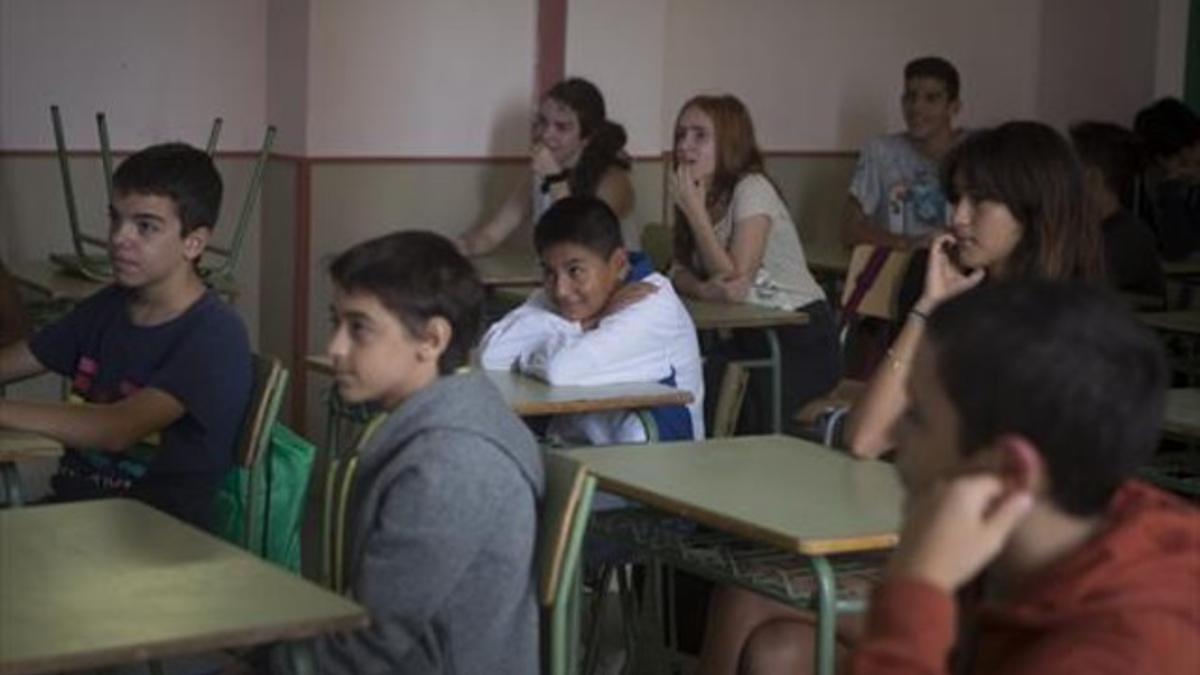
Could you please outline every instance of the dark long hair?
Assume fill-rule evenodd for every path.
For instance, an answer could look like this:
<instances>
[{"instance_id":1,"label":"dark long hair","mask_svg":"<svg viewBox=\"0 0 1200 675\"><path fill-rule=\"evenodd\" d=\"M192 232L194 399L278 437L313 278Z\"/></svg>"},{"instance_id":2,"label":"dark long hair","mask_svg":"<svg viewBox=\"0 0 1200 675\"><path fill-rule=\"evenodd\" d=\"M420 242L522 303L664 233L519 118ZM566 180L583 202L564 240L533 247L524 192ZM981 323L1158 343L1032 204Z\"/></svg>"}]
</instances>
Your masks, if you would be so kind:
<instances>
[{"instance_id":1,"label":"dark long hair","mask_svg":"<svg viewBox=\"0 0 1200 675\"><path fill-rule=\"evenodd\" d=\"M1022 226L1022 236L1004 267L1009 278L1073 279L1099 281L1104 277L1103 246L1099 225L1086 200L1081 169L1070 146L1063 136L1047 125L1031 121L1015 121L973 133L951 151L942 165L942 180L953 203L958 200L960 191L976 200L991 200L1004 204Z\"/></svg>"},{"instance_id":2,"label":"dark long hair","mask_svg":"<svg viewBox=\"0 0 1200 675\"><path fill-rule=\"evenodd\" d=\"M597 87L585 78L572 77L557 83L544 96L566 106L576 114L579 123L581 138L588 140L577 164L572 171L569 183L572 195L593 195L599 182L611 165L627 171L630 167L630 159L624 149L628 138L623 127L607 118L604 99Z\"/></svg>"},{"instance_id":3,"label":"dark long hair","mask_svg":"<svg viewBox=\"0 0 1200 675\"><path fill-rule=\"evenodd\" d=\"M762 154L757 144L753 123L747 108L737 97L730 95L699 95L688 100L681 108L674 125L677 131L682 115L690 108L695 108L706 114L713 123L716 154L712 184L707 196L708 212L714 222L722 217L729 206L736 185L746 174L757 173L766 176ZM682 212L676 206L675 211L674 243L676 260L690 261L695 249L695 243L690 228L685 224Z\"/></svg>"}]
</instances>

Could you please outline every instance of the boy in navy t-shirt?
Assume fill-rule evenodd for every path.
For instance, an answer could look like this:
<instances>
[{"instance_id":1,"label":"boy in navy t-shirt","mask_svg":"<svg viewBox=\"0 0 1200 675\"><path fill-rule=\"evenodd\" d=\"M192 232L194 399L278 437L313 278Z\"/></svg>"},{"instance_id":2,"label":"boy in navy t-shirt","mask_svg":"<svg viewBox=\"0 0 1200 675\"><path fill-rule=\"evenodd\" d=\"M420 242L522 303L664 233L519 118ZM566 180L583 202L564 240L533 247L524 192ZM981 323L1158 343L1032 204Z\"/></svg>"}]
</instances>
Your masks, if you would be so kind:
<instances>
[{"instance_id":1,"label":"boy in navy t-shirt","mask_svg":"<svg viewBox=\"0 0 1200 675\"><path fill-rule=\"evenodd\" d=\"M68 315L30 338L0 351L0 384L50 370L70 378L71 394L68 403L0 400L0 428L23 429L56 438L69 448L52 480L54 501L126 496L138 499L196 525L209 528L215 489L233 462L235 442L249 401L252 379L249 344L244 326L233 310L206 287L195 266L210 238L220 204L223 184L209 156L181 143L149 147L125 160L115 173L110 218L109 247L114 283L80 303Z\"/></svg>"}]
</instances>

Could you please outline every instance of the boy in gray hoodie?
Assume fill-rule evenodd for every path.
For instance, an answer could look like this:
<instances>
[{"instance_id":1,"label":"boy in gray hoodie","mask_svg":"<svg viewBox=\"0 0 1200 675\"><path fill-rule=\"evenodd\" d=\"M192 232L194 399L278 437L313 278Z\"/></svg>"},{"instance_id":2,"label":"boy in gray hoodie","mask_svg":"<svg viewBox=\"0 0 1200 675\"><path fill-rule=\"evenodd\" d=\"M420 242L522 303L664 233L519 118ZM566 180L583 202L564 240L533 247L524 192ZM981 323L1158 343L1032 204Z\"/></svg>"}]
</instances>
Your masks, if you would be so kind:
<instances>
[{"instance_id":1,"label":"boy in gray hoodie","mask_svg":"<svg viewBox=\"0 0 1200 675\"><path fill-rule=\"evenodd\" d=\"M366 630L320 638L313 645L317 673L536 673L539 669L535 555L538 507L543 487L543 469L535 440L487 379L478 373L459 374L478 335L484 292L474 268L449 241L433 233L407 231L364 242L341 254L332 264L334 333L328 348L341 398L353 403L372 402L390 412L360 452L350 511L349 587L353 598L367 607L372 623Z\"/></svg>"}]
</instances>

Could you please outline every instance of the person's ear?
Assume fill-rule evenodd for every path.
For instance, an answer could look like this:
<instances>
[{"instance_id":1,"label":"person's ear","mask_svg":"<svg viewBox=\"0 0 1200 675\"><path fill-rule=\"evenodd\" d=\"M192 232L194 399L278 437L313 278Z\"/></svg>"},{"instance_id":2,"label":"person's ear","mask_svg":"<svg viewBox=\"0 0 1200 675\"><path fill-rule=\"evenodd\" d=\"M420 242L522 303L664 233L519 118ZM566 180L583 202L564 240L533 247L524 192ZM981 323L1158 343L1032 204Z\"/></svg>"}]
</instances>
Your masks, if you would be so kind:
<instances>
[{"instance_id":1,"label":"person's ear","mask_svg":"<svg viewBox=\"0 0 1200 675\"><path fill-rule=\"evenodd\" d=\"M1044 490L1048 479L1045 461L1036 447L1029 439L1017 434L1005 434L994 441L991 450L995 454L1000 474L1010 492L1024 491L1037 494Z\"/></svg>"},{"instance_id":2,"label":"person's ear","mask_svg":"<svg viewBox=\"0 0 1200 675\"><path fill-rule=\"evenodd\" d=\"M949 103L949 110L951 117L957 117L961 110L961 100L957 98Z\"/></svg>"},{"instance_id":3,"label":"person's ear","mask_svg":"<svg viewBox=\"0 0 1200 675\"><path fill-rule=\"evenodd\" d=\"M189 261L193 261L197 259L204 253L211 234L211 229L206 226L198 226L193 228L190 232L183 237L184 249L185 256Z\"/></svg>"},{"instance_id":4,"label":"person's ear","mask_svg":"<svg viewBox=\"0 0 1200 675\"><path fill-rule=\"evenodd\" d=\"M434 316L427 321L420 337L417 352L418 358L422 361L436 363L449 346L453 333L452 327L448 320L441 316Z\"/></svg>"},{"instance_id":5,"label":"person's ear","mask_svg":"<svg viewBox=\"0 0 1200 675\"><path fill-rule=\"evenodd\" d=\"M610 269L617 279L624 279L628 272L629 267L627 250L623 246L619 246L614 249L607 262Z\"/></svg>"}]
</instances>

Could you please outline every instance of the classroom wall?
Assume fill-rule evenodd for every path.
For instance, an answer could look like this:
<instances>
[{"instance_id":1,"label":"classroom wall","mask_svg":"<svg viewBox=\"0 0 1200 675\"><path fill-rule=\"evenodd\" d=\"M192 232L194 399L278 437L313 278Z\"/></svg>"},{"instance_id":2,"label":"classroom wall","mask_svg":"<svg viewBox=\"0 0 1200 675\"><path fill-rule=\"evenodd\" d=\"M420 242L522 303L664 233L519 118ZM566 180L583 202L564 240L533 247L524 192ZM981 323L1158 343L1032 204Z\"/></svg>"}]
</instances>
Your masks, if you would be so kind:
<instances>
[{"instance_id":1,"label":"classroom wall","mask_svg":"<svg viewBox=\"0 0 1200 675\"><path fill-rule=\"evenodd\" d=\"M479 157L522 154L527 147L535 45L536 0L475 0L459 2L370 0L313 0L310 56L309 150L312 155Z\"/></svg>"},{"instance_id":2,"label":"classroom wall","mask_svg":"<svg viewBox=\"0 0 1200 675\"><path fill-rule=\"evenodd\" d=\"M278 126L277 157L269 165L255 230L267 245L251 249L243 263L245 293L238 304L261 348L289 359L322 346L326 332L323 260L352 242L400 227L427 227L453 235L490 214L523 170L534 90L538 0L206 0L0 0L0 257L36 257L65 246L67 233L46 108L52 101L63 104L72 148L96 148L92 112L108 110L115 147L126 151L165 138L203 139L213 115L224 116L223 150L254 151L267 121ZM751 106L770 169L795 214L802 237L811 248L836 244L837 223L856 149L871 134L900 127L900 66L914 55L933 52L951 57L964 74L964 124L978 127L1011 117L1043 117L1059 123L1080 115L1118 119L1145 97L1182 91L1187 0L761 0L566 0L564 71L596 80L608 97L610 112L629 132L637 200L629 237L641 223L661 220L666 210L662 152L670 147L672 122L682 101L698 91L731 91ZM102 185L95 155L79 154L71 160L85 213L102 214ZM225 208L240 203L250 159L237 153L221 158L230 185Z\"/></svg>"}]
</instances>

